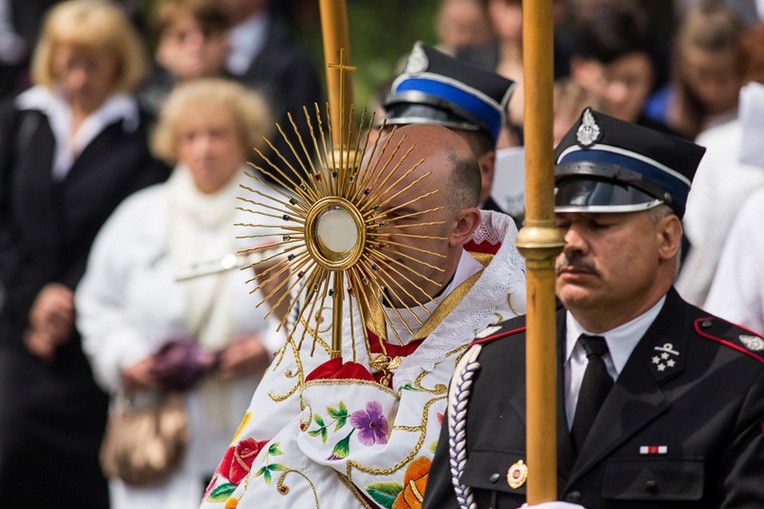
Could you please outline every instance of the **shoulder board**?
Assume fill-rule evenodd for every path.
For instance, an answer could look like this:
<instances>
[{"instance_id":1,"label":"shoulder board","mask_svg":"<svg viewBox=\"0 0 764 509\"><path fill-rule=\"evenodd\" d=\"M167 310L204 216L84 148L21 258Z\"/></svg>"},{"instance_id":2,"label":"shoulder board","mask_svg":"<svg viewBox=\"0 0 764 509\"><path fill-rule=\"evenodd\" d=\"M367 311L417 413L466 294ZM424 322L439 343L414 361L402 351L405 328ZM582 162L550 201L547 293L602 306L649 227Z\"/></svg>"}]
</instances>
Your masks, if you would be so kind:
<instances>
[{"instance_id":1,"label":"shoulder board","mask_svg":"<svg viewBox=\"0 0 764 509\"><path fill-rule=\"evenodd\" d=\"M476 334L472 344L484 344L500 338L507 337L522 332L526 331L526 325L525 314L496 324L491 324L481 331Z\"/></svg>"},{"instance_id":2,"label":"shoulder board","mask_svg":"<svg viewBox=\"0 0 764 509\"><path fill-rule=\"evenodd\" d=\"M694 327L697 333L702 337L716 342L750 356L764 364L764 337L757 333L719 318L710 316L696 319L694 323Z\"/></svg>"}]
</instances>

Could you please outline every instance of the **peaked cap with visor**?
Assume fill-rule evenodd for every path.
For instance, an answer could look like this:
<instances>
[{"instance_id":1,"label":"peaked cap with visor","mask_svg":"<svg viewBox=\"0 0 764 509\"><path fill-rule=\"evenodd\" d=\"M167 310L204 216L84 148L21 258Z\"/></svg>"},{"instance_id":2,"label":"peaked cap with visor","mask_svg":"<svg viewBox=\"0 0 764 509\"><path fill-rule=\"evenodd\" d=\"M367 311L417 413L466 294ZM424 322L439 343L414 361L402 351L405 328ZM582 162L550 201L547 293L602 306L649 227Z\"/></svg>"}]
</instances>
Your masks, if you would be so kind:
<instances>
[{"instance_id":1,"label":"peaked cap with visor","mask_svg":"<svg viewBox=\"0 0 764 509\"><path fill-rule=\"evenodd\" d=\"M419 124L437 124L450 128L483 132L495 145L504 122L507 103L515 86L515 82L474 64L448 55L421 42L416 42L409 56L405 71L394 80L390 94L383 103L386 125Z\"/></svg>"},{"instance_id":2,"label":"peaked cap with visor","mask_svg":"<svg viewBox=\"0 0 764 509\"><path fill-rule=\"evenodd\" d=\"M649 209L661 204L668 204L679 218L683 218L692 179L706 148L683 139L634 124L586 108L579 119L562 139L555 151L555 212L587 212L600 213L631 212Z\"/></svg>"}]
</instances>

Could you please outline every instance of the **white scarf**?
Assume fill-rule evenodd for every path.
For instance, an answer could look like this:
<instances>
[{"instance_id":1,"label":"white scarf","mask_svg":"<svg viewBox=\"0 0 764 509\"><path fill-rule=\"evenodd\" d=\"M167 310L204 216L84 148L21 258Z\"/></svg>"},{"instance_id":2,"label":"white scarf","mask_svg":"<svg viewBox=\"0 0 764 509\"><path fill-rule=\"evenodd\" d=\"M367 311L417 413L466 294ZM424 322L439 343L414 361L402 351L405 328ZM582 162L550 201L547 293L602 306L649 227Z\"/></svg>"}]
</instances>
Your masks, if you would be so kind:
<instances>
[{"instance_id":1,"label":"white scarf","mask_svg":"<svg viewBox=\"0 0 764 509\"><path fill-rule=\"evenodd\" d=\"M171 206L168 242L170 255L178 267L187 268L197 263L220 259L233 251L235 234L233 229L236 201L241 179L237 177L215 193L205 194L198 190L194 184L188 168L178 164L168 182ZM230 271L196 278L183 283L186 302L184 321L188 332L196 337L200 344L207 349L216 350L224 347L230 340L234 318L234 297L231 286L232 282Z\"/></svg>"}]
</instances>

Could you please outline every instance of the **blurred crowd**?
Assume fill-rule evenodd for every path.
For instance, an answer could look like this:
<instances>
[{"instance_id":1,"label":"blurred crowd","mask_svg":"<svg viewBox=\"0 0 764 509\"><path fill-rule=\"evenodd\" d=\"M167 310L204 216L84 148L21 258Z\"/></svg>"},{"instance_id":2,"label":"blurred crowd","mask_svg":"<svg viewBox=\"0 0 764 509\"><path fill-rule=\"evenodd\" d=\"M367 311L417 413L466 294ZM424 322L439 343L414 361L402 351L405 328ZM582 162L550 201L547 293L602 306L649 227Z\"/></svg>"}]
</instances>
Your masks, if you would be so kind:
<instances>
[{"instance_id":1,"label":"blurred crowd","mask_svg":"<svg viewBox=\"0 0 764 509\"><path fill-rule=\"evenodd\" d=\"M0 500L19 492L29 507L195 508L265 368L281 340L272 320L256 307L264 298L239 271L220 272L183 282L176 275L196 265L220 260L242 248L232 224L240 221L233 204L241 183L260 189L245 174L246 163L290 151L278 135L270 147L261 138L273 135L275 122L288 123L287 113L324 100L318 66L298 42L285 10L267 0L155 0L149 10L140 1L72 0L0 0ZM554 41L554 140L556 144L588 105L623 120L694 140L707 148L688 198L683 259L676 286L688 301L760 333L764 331L764 234L754 221L764 210L764 153L760 150L764 114L764 4L751 0L674 0L672 32L658 31L643 3L636 0L554 0L553 5ZM174 474L156 485L137 487L104 478L98 457L111 398L122 392L174 387L182 384L193 432L188 455ZM517 83L501 133L485 153L523 145L523 98L523 72L521 0L440 0L432 23L438 49L487 68ZM163 370L157 351L190 342L199 348L200 375L189 382ZM370 106L383 111L393 75ZM305 122L295 122L303 138L311 137Z\"/></svg>"}]
</instances>

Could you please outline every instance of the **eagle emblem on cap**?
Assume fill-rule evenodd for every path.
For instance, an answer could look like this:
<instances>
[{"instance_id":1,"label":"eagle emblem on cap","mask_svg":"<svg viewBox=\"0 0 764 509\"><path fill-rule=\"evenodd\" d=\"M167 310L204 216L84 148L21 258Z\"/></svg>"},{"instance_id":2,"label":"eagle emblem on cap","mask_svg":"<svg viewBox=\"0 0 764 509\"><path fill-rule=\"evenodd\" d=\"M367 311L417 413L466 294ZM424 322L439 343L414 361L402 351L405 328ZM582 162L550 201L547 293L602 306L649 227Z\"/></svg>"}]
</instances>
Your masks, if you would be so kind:
<instances>
[{"instance_id":1,"label":"eagle emblem on cap","mask_svg":"<svg viewBox=\"0 0 764 509\"><path fill-rule=\"evenodd\" d=\"M429 62L422 43L419 40L414 46L409 56L406 68L404 73L414 75L419 74L427 70L429 66Z\"/></svg>"},{"instance_id":2,"label":"eagle emblem on cap","mask_svg":"<svg viewBox=\"0 0 764 509\"><path fill-rule=\"evenodd\" d=\"M602 133L600 128L597 124L590 108L586 108L582 116L581 124L578 129L576 134L579 145L585 148L592 146L596 142L598 141Z\"/></svg>"}]
</instances>

